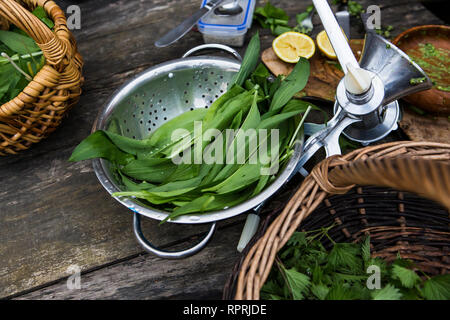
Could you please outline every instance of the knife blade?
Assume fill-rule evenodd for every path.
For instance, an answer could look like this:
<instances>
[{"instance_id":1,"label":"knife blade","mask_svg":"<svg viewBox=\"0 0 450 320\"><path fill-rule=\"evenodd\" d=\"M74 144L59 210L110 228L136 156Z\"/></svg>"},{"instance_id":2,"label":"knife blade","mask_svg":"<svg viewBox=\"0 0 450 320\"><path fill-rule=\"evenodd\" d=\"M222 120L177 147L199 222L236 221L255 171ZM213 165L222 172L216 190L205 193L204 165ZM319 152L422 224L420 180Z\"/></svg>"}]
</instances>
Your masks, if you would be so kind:
<instances>
[{"instance_id":1,"label":"knife blade","mask_svg":"<svg viewBox=\"0 0 450 320\"><path fill-rule=\"evenodd\" d=\"M350 16L348 11L347 10L343 10L343 11L336 12L335 16L338 23L343 30L349 40L351 38L350 35Z\"/></svg>"},{"instance_id":2,"label":"knife blade","mask_svg":"<svg viewBox=\"0 0 450 320\"><path fill-rule=\"evenodd\" d=\"M211 0L203 7L192 15L192 16L184 20L183 22L159 39L154 43L156 47L165 47L175 42L184 36L188 32L189 32L196 23L203 17L218 6L225 0Z\"/></svg>"}]
</instances>

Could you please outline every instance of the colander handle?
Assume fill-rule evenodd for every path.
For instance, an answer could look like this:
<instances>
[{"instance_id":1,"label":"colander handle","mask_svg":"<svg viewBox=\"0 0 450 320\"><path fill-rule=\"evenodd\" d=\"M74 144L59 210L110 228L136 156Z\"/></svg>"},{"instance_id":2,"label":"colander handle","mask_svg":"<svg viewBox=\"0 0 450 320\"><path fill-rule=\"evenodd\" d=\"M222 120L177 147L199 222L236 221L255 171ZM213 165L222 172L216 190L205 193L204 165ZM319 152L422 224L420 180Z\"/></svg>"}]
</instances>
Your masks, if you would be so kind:
<instances>
[{"instance_id":1,"label":"colander handle","mask_svg":"<svg viewBox=\"0 0 450 320\"><path fill-rule=\"evenodd\" d=\"M204 248L209 241L212 237L215 231L216 227L216 223L212 224L209 231L205 237L199 243L192 247L188 249L180 251L170 251L162 250L156 247L147 240L143 234L141 227L141 215L135 212L133 222L133 227L135 235L138 241L145 250L156 255L161 258L170 259L179 259L186 258L193 255L197 253Z\"/></svg>"},{"instance_id":2,"label":"colander handle","mask_svg":"<svg viewBox=\"0 0 450 320\"><path fill-rule=\"evenodd\" d=\"M199 51L214 49L221 51L227 52L234 56L237 60L241 62L242 58L238 52L232 48L228 46L220 44L204 44L193 48L186 52L181 58L185 58Z\"/></svg>"}]
</instances>

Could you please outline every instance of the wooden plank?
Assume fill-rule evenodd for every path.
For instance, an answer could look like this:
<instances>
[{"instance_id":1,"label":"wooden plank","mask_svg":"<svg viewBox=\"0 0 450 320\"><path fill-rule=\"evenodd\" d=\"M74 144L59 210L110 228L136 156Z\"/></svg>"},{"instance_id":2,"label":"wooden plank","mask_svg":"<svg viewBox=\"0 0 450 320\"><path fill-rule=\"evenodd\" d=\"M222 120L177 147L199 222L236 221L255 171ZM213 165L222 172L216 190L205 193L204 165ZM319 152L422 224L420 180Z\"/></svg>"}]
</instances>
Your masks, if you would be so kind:
<instances>
[{"instance_id":1,"label":"wooden plank","mask_svg":"<svg viewBox=\"0 0 450 320\"><path fill-rule=\"evenodd\" d=\"M218 231L209 245L197 255L184 260L163 260L147 254L91 272L81 275L81 289L68 289L66 278L55 284L18 297L15 299L220 299L222 294L223 286L230 273L238 255L235 245L229 243L236 243L240 235L242 226L238 224Z\"/></svg>"},{"instance_id":2,"label":"wooden plank","mask_svg":"<svg viewBox=\"0 0 450 320\"><path fill-rule=\"evenodd\" d=\"M132 234L130 213L110 197L99 184L88 161L75 164L66 162L72 150L90 131L93 122L102 105L115 89L127 79L148 67L177 57L202 41L200 33L191 32L177 44L163 49L156 49L152 43L189 12L193 12L198 6L198 0L156 0L148 1L126 0L111 1L105 0L88 0L80 3L82 14L82 29L75 32L85 63L84 73L86 81L82 98L59 129L46 140L17 156L4 157L0 159L0 272L0 297L14 295L58 280L66 276L67 267L73 264L79 265L83 271L92 270L119 260L127 259L141 253L142 249L136 243ZM395 2L383 0L378 2L384 5L382 23L397 26L396 33L407 27L422 23L437 23L441 22L419 5L406 0ZM159 228L156 222L146 221L144 228L159 245L170 246L179 240L199 233L199 227L168 225ZM289 1L272 1L277 5L285 8L291 17L305 9L309 2ZM262 30L261 34L262 48L269 47L273 38L268 30ZM208 264L208 268L228 270L228 265L219 265ZM234 248L236 238L226 239L227 244ZM204 287L198 286L206 293L212 284L203 283ZM59 1L64 8L73 3L69 1ZM250 33L254 33L258 26L254 26ZM142 258L154 261L152 256ZM218 282L224 279L215 277ZM317 16L314 23L318 26ZM178 287L184 283L177 282Z\"/></svg>"}]
</instances>

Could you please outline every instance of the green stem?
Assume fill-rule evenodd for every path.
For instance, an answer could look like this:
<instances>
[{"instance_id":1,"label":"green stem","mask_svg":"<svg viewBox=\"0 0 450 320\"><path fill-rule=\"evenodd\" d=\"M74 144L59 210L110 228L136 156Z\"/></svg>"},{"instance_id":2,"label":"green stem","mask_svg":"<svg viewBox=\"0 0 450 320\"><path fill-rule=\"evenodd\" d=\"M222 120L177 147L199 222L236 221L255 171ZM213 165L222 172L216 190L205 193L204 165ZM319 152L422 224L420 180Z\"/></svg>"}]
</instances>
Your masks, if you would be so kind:
<instances>
[{"instance_id":1,"label":"green stem","mask_svg":"<svg viewBox=\"0 0 450 320\"><path fill-rule=\"evenodd\" d=\"M308 107L302 118L295 131L293 135L289 144L289 147L292 147L292 145L294 142L301 127L302 127L305 120L312 108L313 107L309 106Z\"/></svg>"},{"instance_id":2,"label":"green stem","mask_svg":"<svg viewBox=\"0 0 450 320\"><path fill-rule=\"evenodd\" d=\"M38 51L30 54L26 54L21 56L17 55L15 55L9 58L13 61L17 61L20 59L25 59L34 57L39 56L40 56L44 53L42 51ZM8 59L4 58L0 58L0 63L5 63L9 62Z\"/></svg>"}]
</instances>

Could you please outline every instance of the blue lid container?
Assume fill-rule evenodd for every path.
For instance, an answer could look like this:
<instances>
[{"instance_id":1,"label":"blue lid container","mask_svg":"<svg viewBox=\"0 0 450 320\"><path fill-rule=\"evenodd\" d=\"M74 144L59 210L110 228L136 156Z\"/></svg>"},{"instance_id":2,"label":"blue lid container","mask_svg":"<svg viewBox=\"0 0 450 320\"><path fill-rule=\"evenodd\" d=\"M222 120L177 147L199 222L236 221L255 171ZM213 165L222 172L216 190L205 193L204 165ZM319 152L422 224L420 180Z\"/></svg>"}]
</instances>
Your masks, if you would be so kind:
<instances>
[{"instance_id":1,"label":"blue lid container","mask_svg":"<svg viewBox=\"0 0 450 320\"><path fill-rule=\"evenodd\" d=\"M240 14L232 16L223 16L214 14L214 10L198 22L198 29L203 35L205 43L219 43L234 46L243 46L246 32L251 26L253 18L253 13L255 8L256 0L239 0L238 2L243 10ZM203 0L201 7L203 7L209 0Z\"/></svg>"}]
</instances>

